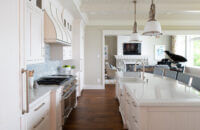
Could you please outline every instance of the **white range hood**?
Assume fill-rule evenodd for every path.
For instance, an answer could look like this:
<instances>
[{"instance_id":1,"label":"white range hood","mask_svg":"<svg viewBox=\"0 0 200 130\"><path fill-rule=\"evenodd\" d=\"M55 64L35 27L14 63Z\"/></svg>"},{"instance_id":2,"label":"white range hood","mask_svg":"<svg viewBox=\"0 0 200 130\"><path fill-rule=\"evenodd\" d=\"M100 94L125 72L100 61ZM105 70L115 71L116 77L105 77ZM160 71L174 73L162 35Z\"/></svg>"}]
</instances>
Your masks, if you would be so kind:
<instances>
[{"instance_id":1,"label":"white range hood","mask_svg":"<svg viewBox=\"0 0 200 130\"><path fill-rule=\"evenodd\" d=\"M63 15L64 10L60 10L50 2L49 1L46 9L45 7L44 16L44 39L45 43L57 45L68 46L72 45L71 44L71 29L69 29L69 24L67 27L66 22L66 20L64 20Z\"/></svg>"}]
</instances>

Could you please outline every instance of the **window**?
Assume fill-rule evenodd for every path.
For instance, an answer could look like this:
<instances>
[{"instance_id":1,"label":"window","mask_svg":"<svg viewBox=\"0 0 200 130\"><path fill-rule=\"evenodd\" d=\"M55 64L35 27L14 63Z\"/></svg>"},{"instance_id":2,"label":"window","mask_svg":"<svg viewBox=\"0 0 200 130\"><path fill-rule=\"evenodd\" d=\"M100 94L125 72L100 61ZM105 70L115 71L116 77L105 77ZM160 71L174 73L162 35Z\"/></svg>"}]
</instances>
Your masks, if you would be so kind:
<instances>
[{"instance_id":1,"label":"window","mask_svg":"<svg viewBox=\"0 0 200 130\"><path fill-rule=\"evenodd\" d=\"M195 66L200 67L200 36L196 35L176 35L172 41L172 49L173 53L180 55L184 57L188 60L186 64L185 62L185 65L190 66Z\"/></svg>"},{"instance_id":2,"label":"window","mask_svg":"<svg viewBox=\"0 0 200 130\"><path fill-rule=\"evenodd\" d=\"M200 38L195 38L192 40L193 52L193 65L196 66L200 66Z\"/></svg>"},{"instance_id":3,"label":"window","mask_svg":"<svg viewBox=\"0 0 200 130\"><path fill-rule=\"evenodd\" d=\"M180 55L184 57L186 56L186 50L185 52L186 46L186 36L182 35L177 35L176 37L175 35L175 40L174 53L178 55Z\"/></svg>"}]
</instances>

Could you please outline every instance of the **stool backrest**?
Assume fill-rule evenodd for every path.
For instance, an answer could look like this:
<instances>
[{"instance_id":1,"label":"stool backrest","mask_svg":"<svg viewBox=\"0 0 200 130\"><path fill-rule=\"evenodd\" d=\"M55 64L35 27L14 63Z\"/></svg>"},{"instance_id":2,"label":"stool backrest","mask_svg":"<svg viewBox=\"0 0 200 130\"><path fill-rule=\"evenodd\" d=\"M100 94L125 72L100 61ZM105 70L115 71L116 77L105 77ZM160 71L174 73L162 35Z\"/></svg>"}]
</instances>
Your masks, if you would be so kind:
<instances>
[{"instance_id":1,"label":"stool backrest","mask_svg":"<svg viewBox=\"0 0 200 130\"><path fill-rule=\"evenodd\" d=\"M188 75L184 73L178 73L177 80L183 83L188 84L189 84L191 76Z\"/></svg>"},{"instance_id":2,"label":"stool backrest","mask_svg":"<svg viewBox=\"0 0 200 130\"><path fill-rule=\"evenodd\" d=\"M200 91L200 78L196 77L193 77L191 86L196 89Z\"/></svg>"},{"instance_id":3,"label":"stool backrest","mask_svg":"<svg viewBox=\"0 0 200 130\"><path fill-rule=\"evenodd\" d=\"M159 75L163 76L164 70L159 68L154 68L154 70L153 74Z\"/></svg>"},{"instance_id":4,"label":"stool backrest","mask_svg":"<svg viewBox=\"0 0 200 130\"><path fill-rule=\"evenodd\" d=\"M165 71L165 76L170 78L175 79L177 78L177 72L176 71L166 70Z\"/></svg>"}]
</instances>

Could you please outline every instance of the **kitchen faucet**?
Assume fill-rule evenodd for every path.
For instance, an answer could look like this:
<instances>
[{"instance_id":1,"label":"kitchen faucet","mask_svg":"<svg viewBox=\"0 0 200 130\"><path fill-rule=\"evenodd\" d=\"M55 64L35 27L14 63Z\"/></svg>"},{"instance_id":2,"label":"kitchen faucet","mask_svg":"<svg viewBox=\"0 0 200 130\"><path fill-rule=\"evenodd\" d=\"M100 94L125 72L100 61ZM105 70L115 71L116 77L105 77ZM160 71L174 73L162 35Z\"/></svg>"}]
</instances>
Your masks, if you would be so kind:
<instances>
[{"instance_id":1,"label":"kitchen faucet","mask_svg":"<svg viewBox=\"0 0 200 130\"><path fill-rule=\"evenodd\" d=\"M144 61L140 60L137 60L134 67L134 71L136 72L137 70L136 66L137 68L137 63L139 63L139 61L142 65L143 66L142 77L143 81L145 77L144 78L145 66Z\"/></svg>"}]
</instances>

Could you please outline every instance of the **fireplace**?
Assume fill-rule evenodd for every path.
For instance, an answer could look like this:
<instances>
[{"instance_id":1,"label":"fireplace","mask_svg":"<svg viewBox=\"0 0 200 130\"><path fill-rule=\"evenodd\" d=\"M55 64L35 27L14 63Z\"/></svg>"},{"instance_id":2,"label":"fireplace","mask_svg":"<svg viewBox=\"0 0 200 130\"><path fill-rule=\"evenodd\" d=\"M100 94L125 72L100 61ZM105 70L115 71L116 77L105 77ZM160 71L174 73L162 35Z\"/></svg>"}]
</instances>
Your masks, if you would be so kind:
<instances>
[{"instance_id":1,"label":"fireplace","mask_svg":"<svg viewBox=\"0 0 200 130\"><path fill-rule=\"evenodd\" d=\"M137 64L141 64L139 63L135 63L139 61L145 62L143 63L146 65L148 65L148 57L140 55L115 55L116 61L116 65L118 69L119 67L121 71L126 72L130 72L134 71L134 65ZM139 67L138 65L137 68Z\"/></svg>"}]
</instances>

